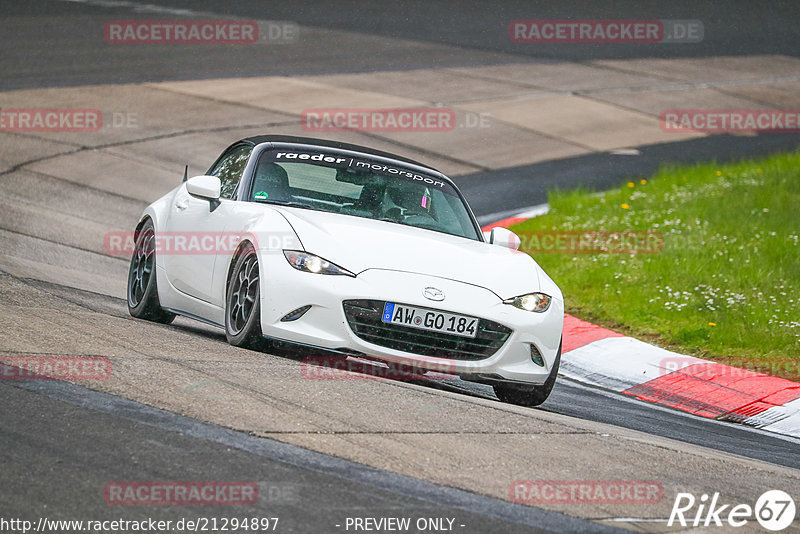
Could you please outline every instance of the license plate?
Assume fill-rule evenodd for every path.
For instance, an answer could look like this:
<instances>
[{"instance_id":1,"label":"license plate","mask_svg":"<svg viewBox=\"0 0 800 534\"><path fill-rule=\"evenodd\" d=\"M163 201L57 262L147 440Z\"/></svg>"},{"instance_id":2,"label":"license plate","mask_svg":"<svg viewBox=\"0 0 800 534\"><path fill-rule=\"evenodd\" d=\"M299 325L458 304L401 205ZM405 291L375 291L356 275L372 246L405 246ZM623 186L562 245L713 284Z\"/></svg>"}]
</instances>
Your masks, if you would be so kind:
<instances>
[{"instance_id":1,"label":"license plate","mask_svg":"<svg viewBox=\"0 0 800 534\"><path fill-rule=\"evenodd\" d=\"M388 302L384 306L382 317L382 323L396 324L426 330L462 336L472 338L476 337L478 319L471 317L419 308Z\"/></svg>"}]
</instances>

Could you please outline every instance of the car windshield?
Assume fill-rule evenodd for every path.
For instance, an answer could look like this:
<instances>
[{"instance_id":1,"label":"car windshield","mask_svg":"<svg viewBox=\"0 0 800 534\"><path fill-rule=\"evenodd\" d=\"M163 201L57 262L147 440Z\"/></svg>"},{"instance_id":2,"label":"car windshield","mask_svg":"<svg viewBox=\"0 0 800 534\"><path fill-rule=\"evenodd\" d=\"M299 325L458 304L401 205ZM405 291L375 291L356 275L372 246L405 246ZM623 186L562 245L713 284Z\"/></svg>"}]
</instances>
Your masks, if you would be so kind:
<instances>
[{"instance_id":1,"label":"car windshield","mask_svg":"<svg viewBox=\"0 0 800 534\"><path fill-rule=\"evenodd\" d=\"M477 230L462 199L451 184L440 179L405 167L364 159L323 152L277 149L264 152L259 158L249 195L252 201L292 206L384 221L480 240Z\"/></svg>"}]
</instances>

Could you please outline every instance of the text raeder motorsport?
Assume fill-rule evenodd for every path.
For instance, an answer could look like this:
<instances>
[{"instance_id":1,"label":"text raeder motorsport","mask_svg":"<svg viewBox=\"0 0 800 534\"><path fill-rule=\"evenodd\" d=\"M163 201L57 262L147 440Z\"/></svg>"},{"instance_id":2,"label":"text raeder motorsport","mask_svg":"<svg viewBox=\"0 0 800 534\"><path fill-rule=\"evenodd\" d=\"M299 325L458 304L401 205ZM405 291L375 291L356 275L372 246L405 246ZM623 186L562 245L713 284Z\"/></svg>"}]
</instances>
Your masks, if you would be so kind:
<instances>
[{"instance_id":1,"label":"text raeder motorsport","mask_svg":"<svg viewBox=\"0 0 800 534\"><path fill-rule=\"evenodd\" d=\"M444 188L446 184L440 180L414 173L406 169L402 169L375 162L366 161L320 153L315 154L288 152L277 152L275 156L275 160L295 160L319 162L324 162L329 164L340 165L346 164L349 167L378 172L383 174L399 176L421 182L434 187Z\"/></svg>"}]
</instances>

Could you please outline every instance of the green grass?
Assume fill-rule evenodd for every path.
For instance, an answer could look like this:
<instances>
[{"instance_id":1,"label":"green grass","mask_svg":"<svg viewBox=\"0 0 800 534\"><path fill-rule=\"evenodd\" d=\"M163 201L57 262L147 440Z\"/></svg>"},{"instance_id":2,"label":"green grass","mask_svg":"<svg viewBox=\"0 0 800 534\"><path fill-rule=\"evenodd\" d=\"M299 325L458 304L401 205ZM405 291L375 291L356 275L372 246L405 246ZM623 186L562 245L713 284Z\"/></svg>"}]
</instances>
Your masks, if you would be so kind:
<instances>
[{"instance_id":1,"label":"green grass","mask_svg":"<svg viewBox=\"0 0 800 534\"><path fill-rule=\"evenodd\" d=\"M549 193L550 213L511 227L517 234L546 230L661 231L665 248L658 254L534 254L534 258L562 288L569 313L681 352L797 380L800 361L800 152L729 165L705 164L688 167L666 167L642 183L642 177L624 183L617 189L600 193L583 190Z\"/></svg>"}]
</instances>

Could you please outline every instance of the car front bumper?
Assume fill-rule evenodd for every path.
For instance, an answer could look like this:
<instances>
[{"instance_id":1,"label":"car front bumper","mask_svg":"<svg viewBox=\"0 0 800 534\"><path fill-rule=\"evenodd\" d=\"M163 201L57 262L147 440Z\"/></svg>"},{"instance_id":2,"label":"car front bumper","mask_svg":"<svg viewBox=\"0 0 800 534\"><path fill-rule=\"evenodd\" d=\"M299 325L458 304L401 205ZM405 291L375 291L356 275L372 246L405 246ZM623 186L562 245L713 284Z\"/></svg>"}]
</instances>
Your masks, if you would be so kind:
<instances>
[{"instance_id":1,"label":"car front bumper","mask_svg":"<svg viewBox=\"0 0 800 534\"><path fill-rule=\"evenodd\" d=\"M503 303L501 298L485 288L439 277L414 273L375 269L366 270L355 277L314 274L296 270L287 263L282 254L271 253L263 255L261 263L261 331L267 337L349 353L355 352L384 361L481 380L508 380L542 385L549 375L558 353L563 323L563 302L554 298L548 310L542 313L528 312ZM343 301L360 299L399 303L479 318L498 323L510 329L511 333L499 349L490 356L479 359L464 360L453 354L443 357L426 356L403 351L367 341L355 333L348 322ZM423 289L432 286L444 292L445 300L435 303L423 296ZM311 306L298 320L281 321L287 314L304 306ZM536 347L543 365L535 364L531 351L531 345Z\"/></svg>"}]
</instances>

